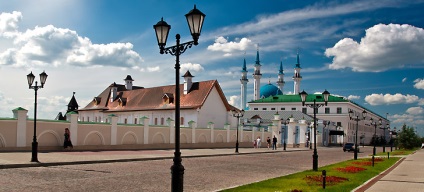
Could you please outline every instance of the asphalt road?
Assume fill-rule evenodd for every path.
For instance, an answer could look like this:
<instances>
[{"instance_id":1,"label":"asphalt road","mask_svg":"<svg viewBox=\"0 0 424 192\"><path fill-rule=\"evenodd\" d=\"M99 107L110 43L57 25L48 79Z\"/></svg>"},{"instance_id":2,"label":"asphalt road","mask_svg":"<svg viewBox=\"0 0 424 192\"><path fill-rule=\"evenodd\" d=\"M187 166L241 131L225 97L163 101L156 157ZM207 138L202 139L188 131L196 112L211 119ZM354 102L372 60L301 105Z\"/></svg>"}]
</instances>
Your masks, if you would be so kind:
<instances>
[{"instance_id":1,"label":"asphalt road","mask_svg":"<svg viewBox=\"0 0 424 192\"><path fill-rule=\"evenodd\" d=\"M50 167L24 168L8 169L1 170L0 179L0 191L105 191L150 191L157 192L170 191L171 181L170 167L173 162L169 159L165 160L160 160L114 163L60 166ZM268 153L194 158L183 158L183 166L185 167L184 182L184 191L215 191L240 185L264 180L310 169L312 169L312 150L308 151L303 151ZM318 148L319 162L319 166L323 166L354 158L352 152L343 152L340 147L337 148ZM358 158L368 155L372 153L372 147L360 148L362 152L358 154Z\"/></svg>"}]
</instances>

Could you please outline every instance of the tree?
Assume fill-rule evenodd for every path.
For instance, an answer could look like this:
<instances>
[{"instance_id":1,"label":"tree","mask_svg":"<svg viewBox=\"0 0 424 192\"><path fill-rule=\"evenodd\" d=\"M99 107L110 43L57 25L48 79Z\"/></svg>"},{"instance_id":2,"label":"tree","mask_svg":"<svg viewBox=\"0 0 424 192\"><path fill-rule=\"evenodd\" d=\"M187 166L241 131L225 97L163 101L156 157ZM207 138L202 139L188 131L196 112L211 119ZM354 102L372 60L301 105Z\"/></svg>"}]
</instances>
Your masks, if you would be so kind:
<instances>
[{"instance_id":1,"label":"tree","mask_svg":"<svg viewBox=\"0 0 424 192\"><path fill-rule=\"evenodd\" d=\"M399 148L410 149L412 149L416 147L420 147L421 145L421 139L415 132L413 128L408 127L404 124L401 131L398 135L398 140Z\"/></svg>"}]
</instances>

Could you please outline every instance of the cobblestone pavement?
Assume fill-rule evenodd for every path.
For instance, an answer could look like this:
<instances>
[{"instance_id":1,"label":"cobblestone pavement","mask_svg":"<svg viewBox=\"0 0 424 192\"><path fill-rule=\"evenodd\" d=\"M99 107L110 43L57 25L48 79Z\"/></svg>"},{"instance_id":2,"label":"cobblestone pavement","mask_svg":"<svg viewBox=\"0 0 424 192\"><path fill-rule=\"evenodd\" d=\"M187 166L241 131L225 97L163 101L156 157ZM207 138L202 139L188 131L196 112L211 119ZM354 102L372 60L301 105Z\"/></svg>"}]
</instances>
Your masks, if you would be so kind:
<instances>
[{"instance_id":1,"label":"cobblestone pavement","mask_svg":"<svg viewBox=\"0 0 424 192\"><path fill-rule=\"evenodd\" d=\"M2 169L0 176L0 191L151 191L155 192L170 191L171 181L170 167L172 163L172 158L156 160L92 164L38 167L32 167L9 169ZM214 191L273 178L297 172L312 169L312 150L287 152L281 151L269 151L265 149L260 149L253 153L244 153L237 155L198 157L188 158L184 156L182 164L185 168L184 179L184 191ZM331 164L353 158L353 153L344 152L339 148L318 148L319 166ZM359 157L367 156L372 152L372 148L362 148ZM210 150L196 153L212 154ZM245 151L254 149L239 149ZM112 157L116 152L110 152ZM119 153L132 153L130 152L117 152ZM183 150L183 154L189 152Z\"/></svg>"}]
</instances>

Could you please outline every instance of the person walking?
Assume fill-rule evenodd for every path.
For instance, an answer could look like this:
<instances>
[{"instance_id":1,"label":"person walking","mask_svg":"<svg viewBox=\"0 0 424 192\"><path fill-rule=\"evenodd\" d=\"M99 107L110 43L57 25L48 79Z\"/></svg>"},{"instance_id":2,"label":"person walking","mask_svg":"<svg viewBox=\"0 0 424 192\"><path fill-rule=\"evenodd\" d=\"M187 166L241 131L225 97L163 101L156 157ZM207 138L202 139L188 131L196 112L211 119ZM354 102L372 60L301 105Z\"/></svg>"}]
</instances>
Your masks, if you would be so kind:
<instances>
[{"instance_id":1,"label":"person walking","mask_svg":"<svg viewBox=\"0 0 424 192\"><path fill-rule=\"evenodd\" d=\"M64 149L68 149L68 147L71 149L73 149L73 147L70 137L70 132L68 128L65 128L64 139Z\"/></svg>"},{"instance_id":2,"label":"person walking","mask_svg":"<svg viewBox=\"0 0 424 192\"><path fill-rule=\"evenodd\" d=\"M271 144L271 140L270 137L267 137L267 148L269 149Z\"/></svg>"},{"instance_id":3,"label":"person walking","mask_svg":"<svg viewBox=\"0 0 424 192\"><path fill-rule=\"evenodd\" d=\"M277 148L277 139L275 135L274 135L272 143L272 150L276 150Z\"/></svg>"},{"instance_id":4,"label":"person walking","mask_svg":"<svg viewBox=\"0 0 424 192\"><path fill-rule=\"evenodd\" d=\"M261 144L261 140L259 136L256 141L258 142L256 142L257 144L257 148L260 148Z\"/></svg>"}]
</instances>

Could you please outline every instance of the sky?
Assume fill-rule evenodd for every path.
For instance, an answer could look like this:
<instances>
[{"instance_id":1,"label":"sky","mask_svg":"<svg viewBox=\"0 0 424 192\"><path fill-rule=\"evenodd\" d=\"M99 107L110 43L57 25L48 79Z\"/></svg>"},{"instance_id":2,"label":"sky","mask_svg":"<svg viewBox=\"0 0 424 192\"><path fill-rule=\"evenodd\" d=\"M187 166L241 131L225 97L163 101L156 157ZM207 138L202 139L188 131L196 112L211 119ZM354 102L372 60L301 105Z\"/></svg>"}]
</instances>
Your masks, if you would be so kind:
<instances>
[{"instance_id":1,"label":"sky","mask_svg":"<svg viewBox=\"0 0 424 192\"><path fill-rule=\"evenodd\" d=\"M123 79L130 74L136 86L151 87L175 84L175 56L160 54L153 26L162 18L171 26L167 46L175 45L175 35L180 33L182 42L192 41L185 15L195 6L206 15L198 45L189 49L180 56L182 74L189 69L194 76L193 81L218 80L230 104L240 108L240 79L243 60L246 59L249 80L247 101L253 100L253 66L259 49L262 76L261 85L276 82L280 61L283 65L286 83L283 94L293 94L293 75L297 52L300 56L301 74L303 78L300 89L310 93L321 92L327 89L331 94L345 97L390 120L391 126L399 128L404 124L415 128L420 135L424 137L424 19L424 0L406 1L399 0L355 1L337 0L331 1L293 0L196 1L146 0L140 1L86 0L20 0L16 1L0 0L0 117L13 117L12 110L18 107L27 108L29 117L34 117L34 90L28 88L26 77L32 70L39 82L39 74L44 71L49 75L43 89L38 89L38 118L54 119L59 112L64 112L73 92L81 108L85 107L91 100L112 83L124 84Z\"/></svg>"}]
</instances>

